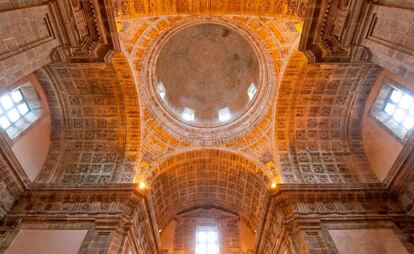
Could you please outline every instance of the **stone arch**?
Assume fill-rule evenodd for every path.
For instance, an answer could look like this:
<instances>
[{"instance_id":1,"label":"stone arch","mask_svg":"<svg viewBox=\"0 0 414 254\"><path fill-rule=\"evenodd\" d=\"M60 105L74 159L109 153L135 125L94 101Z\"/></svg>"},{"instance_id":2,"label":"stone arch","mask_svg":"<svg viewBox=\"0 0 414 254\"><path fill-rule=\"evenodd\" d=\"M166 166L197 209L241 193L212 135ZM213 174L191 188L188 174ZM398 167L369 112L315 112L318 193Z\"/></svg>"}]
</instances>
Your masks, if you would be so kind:
<instances>
[{"instance_id":1,"label":"stone arch","mask_svg":"<svg viewBox=\"0 0 414 254\"><path fill-rule=\"evenodd\" d=\"M140 137L140 108L135 83L128 64L122 53L118 53L113 58L113 64L57 64L49 65L37 71L36 75L45 90L50 107L52 122L51 146L47 160L37 180L38 183L52 182L66 184L91 184L117 182L133 182L137 163L139 159Z\"/></svg>"},{"instance_id":2,"label":"stone arch","mask_svg":"<svg viewBox=\"0 0 414 254\"><path fill-rule=\"evenodd\" d=\"M345 64L331 65L308 65L302 53L296 52L292 57L286 69L279 92L277 101L275 123L275 140L278 153L284 182L291 183L329 183L376 182L377 180L369 166L362 146L361 131L362 114L368 91L374 82L379 69L372 65L354 66Z\"/></svg>"},{"instance_id":3,"label":"stone arch","mask_svg":"<svg viewBox=\"0 0 414 254\"><path fill-rule=\"evenodd\" d=\"M158 170L161 173L150 183L151 189L151 197L154 205L156 217L160 228L162 229L177 215L185 211L198 208L218 208L239 215L242 220L254 230L258 229L267 200L267 192L269 184L269 180L262 175L255 173L256 165L247 159L237 154L219 150L197 150L186 152L172 156L161 163Z\"/></svg>"}]
</instances>

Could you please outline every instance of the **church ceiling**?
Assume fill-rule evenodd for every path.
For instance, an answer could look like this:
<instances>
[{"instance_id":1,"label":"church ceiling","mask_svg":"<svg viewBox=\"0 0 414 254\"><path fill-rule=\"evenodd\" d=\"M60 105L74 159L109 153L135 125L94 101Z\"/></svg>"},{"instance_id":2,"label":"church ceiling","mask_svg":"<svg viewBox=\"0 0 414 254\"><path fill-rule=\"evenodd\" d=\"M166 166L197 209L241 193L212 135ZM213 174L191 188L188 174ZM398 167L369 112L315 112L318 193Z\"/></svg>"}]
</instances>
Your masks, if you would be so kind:
<instances>
[{"instance_id":1,"label":"church ceiling","mask_svg":"<svg viewBox=\"0 0 414 254\"><path fill-rule=\"evenodd\" d=\"M53 138L48 160L38 182L54 181L68 183L133 182L135 178L151 179L160 173L157 169L163 161L178 154L205 149L218 149L238 154L240 167L245 159L255 164L270 181L289 183L327 183L376 182L377 180L371 171L365 157L361 142L360 124L366 96L378 73L378 69L368 65L363 68L349 65L308 65L304 56L294 50L298 42L300 23L268 17L263 18L228 15L216 19L244 27L257 38L267 58L271 60L265 67L275 78L263 109L254 121L248 120L251 124L233 125L234 133L218 128L214 139L187 138L189 133L169 130L169 123L163 122L154 114L158 111L145 91L148 86L142 69L146 62L150 48L156 46L158 37L178 25L196 23L201 20L192 16L182 15L132 19L122 22L119 34L123 52L114 56L111 64L88 64L52 65L37 74L49 97L53 119Z\"/></svg>"},{"instance_id":2,"label":"church ceiling","mask_svg":"<svg viewBox=\"0 0 414 254\"><path fill-rule=\"evenodd\" d=\"M118 36L123 51L112 56L111 63L51 64L35 73L46 93L52 117L52 139L48 158L36 183L55 183L72 185L146 182L159 227L163 228L177 215L190 209L214 207L237 214L254 230L259 229L270 183L296 183L300 184L378 182L367 162L361 142L362 114L368 94L380 70L372 65L310 65L303 54L297 51L302 24L300 11L287 12L292 6L285 5L281 11L262 16L255 16L260 9L246 9L247 1L243 3L241 11L226 15L195 16L196 5L191 5L191 12L181 11L183 7L179 1L174 10L163 7L155 12L157 1L144 2L145 12L138 12L138 1L117 1L123 9L117 9ZM203 128L176 121L165 109L154 89L155 58L168 38L181 28L204 23L214 23L230 27L249 40L258 59L262 82L256 80L258 90L257 99L237 120L214 128ZM214 8L210 8L208 13L216 13ZM299 8L301 1L293 8ZM226 1L224 6L232 6Z\"/></svg>"},{"instance_id":3,"label":"church ceiling","mask_svg":"<svg viewBox=\"0 0 414 254\"><path fill-rule=\"evenodd\" d=\"M37 71L36 75L45 90L50 108L52 119L52 134L48 157L36 182L58 182L66 184L91 184L115 182L132 182L135 176L135 168L139 158L140 134L140 114L136 89L126 61L121 54L114 56L112 65L102 64L85 64L51 65L47 68Z\"/></svg>"},{"instance_id":4,"label":"church ceiling","mask_svg":"<svg viewBox=\"0 0 414 254\"><path fill-rule=\"evenodd\" d=\"M133 67L139 91L141 91L141 98L143 114L143 125L142 148L143 160L153 168L164 158L178 151L183 151L205 147L220 147L234 151L254 161L259 162L269 178L278 178L278 172L272 167L268 167L264 165L273 159L272 122L274 114L274 106L280 73L288 59L290 53L298 41L300 23L287 20L277 20L271 17L264 18L236 16L229 15L218 17L210 17L206 19L180 15L181 16L168 16L148 18L138 18L121 22L121 28L119 36L123 50ZM170 30L183 25L196 24L200 22L222 22L227 25L233 26L237 29L246 29L251 36L258 38L257 43L268 62L262 62L261 68L272 74L275 80L267 82L267 91L261 101L261 107L256 105L257 109L264 108L253 117L249 116L250 120L244 119L243 124L231 125L225 129L218 128L215 132L210 131L204 135L198 135L205 130L171 125L174 119L158 117L162 104L154 105L158 98L151 98L151 94L146 92L148 88L145 66L147 66L149 48L157 47L157 39ZM246 125L247 122L254 123Z\"/></svg>"},{"instance_id":5,"label":"church ceiling","mask_svg":"<svg viewBox=\"0 0 414 254\"><path fill-rule=\"evenodd\" d=\"M229 211L239 215L241 219L247 223L253 230L257 229L263 214L264 210L269 183L256 165L234 153L218 150L205 150L191 151L172 156L161 163L157 169L160 173L151 184L151 191L157 219L160 228L162 229L178 214L194 208L202 208L215 207Z\"/></svg>"},{"instance_id":6,"label":"church ceiling","mask_svg":"<svg viewBox=\"0 0 414 254\"><path fill-rule=\"evenodd\" d=\"M289 183L341 183L364 182L376 182L377 180L369 165L364 152L362 142L362 118L366 100L370 90L378 75L380 69L372 65L312 65L306 64L306 59L302 53L296 52L292 57L285 70L278 96L275 123L275 140L277 153L284 182Z\"/></svg>"}]
</instances>

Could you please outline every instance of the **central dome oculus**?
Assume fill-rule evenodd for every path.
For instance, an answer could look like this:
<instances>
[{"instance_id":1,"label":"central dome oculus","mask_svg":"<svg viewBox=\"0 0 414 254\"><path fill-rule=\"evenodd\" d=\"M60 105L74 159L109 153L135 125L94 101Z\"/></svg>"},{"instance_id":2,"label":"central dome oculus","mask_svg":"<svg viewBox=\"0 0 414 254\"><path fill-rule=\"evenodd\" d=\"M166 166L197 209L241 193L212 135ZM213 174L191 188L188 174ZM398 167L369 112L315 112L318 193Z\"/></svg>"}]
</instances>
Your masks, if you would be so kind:
<instances>
[{"instance_id":1,"label":"central dome oculus","mask_svg":"<svg viewBox=\"0 0 414 254\"><path fill-rule=\"evenodd\" d=\"M173 34L166 42L159 54L156 64L156 90L166 109L181 121L191 125L206 127L212 127L226 124L233 121L246 112L255 99L259 86L259 65L257 57L252 47L244 37L234 30L223 25L207 23L203 23L184 28Z\"/></svg>"}]
</instances>

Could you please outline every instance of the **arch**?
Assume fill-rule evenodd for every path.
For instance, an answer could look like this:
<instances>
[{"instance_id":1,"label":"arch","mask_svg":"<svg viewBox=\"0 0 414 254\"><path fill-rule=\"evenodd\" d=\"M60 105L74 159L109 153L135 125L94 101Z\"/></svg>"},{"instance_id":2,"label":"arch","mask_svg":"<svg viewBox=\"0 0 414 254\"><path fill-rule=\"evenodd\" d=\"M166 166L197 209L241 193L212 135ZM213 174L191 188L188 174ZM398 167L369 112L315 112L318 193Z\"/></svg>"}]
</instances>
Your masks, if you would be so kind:
<instances>
[{"instance_id":1,"label":"arch","mask_svg":"<svg viewBox=\"0 0 414 254\"><path fill-rule=\"evenodd\" d=\"M281 167L281 173L285 183L333 183L374 182L378 181L370 168L363 149L361 135L362 114L367 96L367 92L375 81L379 69L372 65L358 66L344 64L332 65L308 65L302 53L296 52L292 57L286 69L279 92L277 101L275 123L275 140Z\"/></svg>"},{"instance_id":2,"label":"arch","mask_svg":"<svg viewBox=\"0 0 414 254\"><path fill-rule=\"evenodd\" d=\"M133 182L135 174L136 165L139 159L140 135L140 115L138 97L134 80L127 62L122 53L118 53L113 58L113 64L57 64L49 65L36 72L36 74L46 93L51 112L52 124L51 144L47 160L36 182L41 183L50 182L68 184L91 184L117 182Z\"/></svg>"},{"instance_id":3,"label":"arch","mask_svg":"<svg viewBox=\"0 0 414 254\"><path fill-rule=\"evenodd\" d=\"M151 172L152 174L152 179L155 179L158 175L162 173L163 168L162 165L167 162L172 158L184 154L189 154L202 153L206 151L216 151L217 156L221 156L225 157L230 154L233 154L245 159L251 163L252 167L249 168L251 172L252 172L264 177L268 182L273 177L272 172L269 172L267 168L263 164L263 163L253 156L244 152L235 150L229 148L223 147L195 147L191 146L183 149L179 149L173 152L168 153L161 157L155 162Z\"/></svg>"},{"instance_id":4,"label":"arch","mask_svg":"<svg viewBox=\"0 0 414 254\"><path fill-rule=\"evenodd\" d=\"M267 198L267 191L269 182L267 178L262 175L255 173L256 165L249 160L237 154L228 152L221 150L198 150L186 152L172 156L162 162L157 170L161 173L151 182L151 195L158 224L161 230L177 215L185 211L197 208L208 208L215 207L239 215L242 220L255 231L258 227L262 217Z\"/></svg>"}]
</instances>

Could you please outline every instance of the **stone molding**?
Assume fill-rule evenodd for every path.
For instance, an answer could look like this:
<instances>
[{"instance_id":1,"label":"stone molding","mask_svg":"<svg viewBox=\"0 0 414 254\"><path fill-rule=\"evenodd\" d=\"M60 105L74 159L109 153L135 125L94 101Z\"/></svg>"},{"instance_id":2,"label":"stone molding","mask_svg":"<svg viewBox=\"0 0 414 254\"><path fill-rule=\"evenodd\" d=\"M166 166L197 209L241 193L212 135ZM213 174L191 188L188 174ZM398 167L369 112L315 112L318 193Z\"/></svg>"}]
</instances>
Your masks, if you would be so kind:
<instances>
[{"instance_id":1,"label":"stone molding","mask_svg":"<svg viewBox=\"0 0 414 254\"><path fill-rule=\"evenodd\" d=\"M57 48L53 56L55 60L63 62L109 62L115 50L121 50L117 36L115 20L112 8L110 4L103 0L76 0L72 1L62 0L50 1L50 6L53 11L55 22L61 43L61 46Z\"/></svg>"},{"instance_id":2,"label":"stone molding","mask_svg":"<svg viewBox=\"0 0 414 254\"><path fill-rule=\"evenodd\" d=\"M6 249L21 228L28 228L35 229L40 227L45 229L62 228L84 228L87 223L88 234L81 247L81 253L95 253L97 247L111 253L120 251L124 246L124 240L131 230L141 236L132 240L136 243L128 243L140 249L140 253L157 253L159 248L159 238L150 205L144 192L137 191L135 185L110 185L104 189L100 186L94 186L87 188L70 188L56 187L46 188L38 185L22 196L14 207L1 222L0 231L0 250ZM98 241L104 233L106 241L98 246L86 244L91 237ZM70 220L70 224L66 223Z\"/></svg>"},{"instance_id":3,"label":"stone molding","mask_svg":"<svg viewBox=\"0 0 414 254\"><path fill-rule=\"evenodd\" d=\"M189 17L175 24L167 29L164 28L157 37L150 42L141 65L135 64L137 76L136 79L140 81L137 86L141 93L141 97L143 106L169 134L178 139L201 146L208 145L212 146L222 140L240 138L260 124L271 107L270 101L272 101L276 93L278 74L275 70L275 63L264 42L256 36L255 32L227 17L214 16L202 17ZM165 108L164 103L157 93L155 85L157 81L155 73L157 60L162 48L168 40L181 30L191 26L204 23L211 23L226 26L237 32L241 35L249 42L258 58L259 70L259 89L254 102L241 116L227 124L208 128L186 124L172 114ZM278 51L274 54L280 54Z\"/></svg>"},{"instance_id":4,"label":"stone molding","mask_svg":"<svg viewBox=\"0 0 414 254\"><path fill-rule=\"evenodd\" d=\"M334 63L359 62L367 62L370 57L370 53L368 49L360 45L358 38L365 21L369 9L373 1L369 0L357 0L343 1L339 0L335 1L327 0L311 0L305 20L304 27L299 47L299 49L305 53L311 63L319 63L323 62Z\"/></svg>"},{"instance_id":5,"label":"stone molding","mask_svg":"<svg viewBox=\"0 0 414 254\"><path fill-rule=\"evenodd\" d=\"M270 192L265 215L261 225L256 246L256 253L268 253L272 250L285 248L277 238L283 239L288 235L293 243L290 249L300 253L314 253L314 251L323 250L327 253L337 253L334 245L323 225L331 223L339 223L339 228L349 224L373 226L380 222L388 227L399 228L405 232L411 232L412 226L412 219L408 217L397 201L380 186L371 189L357 188L335 188L327 186L300 189L299 186L281 185L277 190ZM411 221L411 223L401 224L400 221Z\"/></svg>"}]
</instances>

